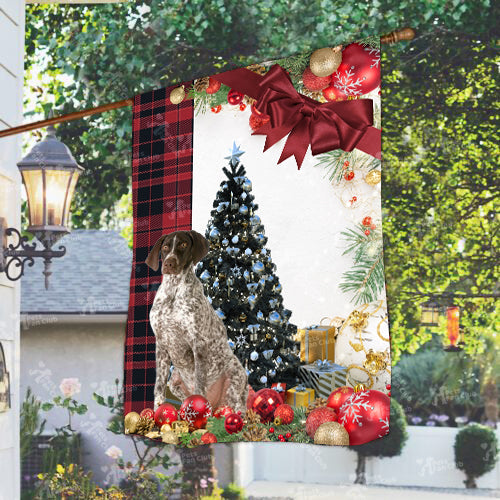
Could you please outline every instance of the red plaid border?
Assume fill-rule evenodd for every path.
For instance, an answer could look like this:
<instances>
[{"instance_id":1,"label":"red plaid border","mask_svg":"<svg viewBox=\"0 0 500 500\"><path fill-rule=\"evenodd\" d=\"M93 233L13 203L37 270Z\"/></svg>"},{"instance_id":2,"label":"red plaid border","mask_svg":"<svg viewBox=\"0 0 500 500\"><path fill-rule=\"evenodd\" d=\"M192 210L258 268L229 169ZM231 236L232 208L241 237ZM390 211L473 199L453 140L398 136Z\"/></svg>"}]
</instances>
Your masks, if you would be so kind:
<instances>
[{"instance_id":1,"label":"red plaid border","mask_svg":"<svg viewBox=\"0 0 500 500\"><path fill-rule=\"evenodd\" d=\"M161 280L161 271L154 272L144 262L152 246L162 234L180 230L191 230L192 217L193 100L187 98L179 105L172 105L168 97L174 86L145 93L135 97L133 108L132 180L133 198L133 257L125 350L124 377L124 414L133 411L141 412L144 408L153 407L155 376L155 338L149 324L149 311ZM184 87L189 88L192 83L186 82Z\"/></svg>"}]
</instances>

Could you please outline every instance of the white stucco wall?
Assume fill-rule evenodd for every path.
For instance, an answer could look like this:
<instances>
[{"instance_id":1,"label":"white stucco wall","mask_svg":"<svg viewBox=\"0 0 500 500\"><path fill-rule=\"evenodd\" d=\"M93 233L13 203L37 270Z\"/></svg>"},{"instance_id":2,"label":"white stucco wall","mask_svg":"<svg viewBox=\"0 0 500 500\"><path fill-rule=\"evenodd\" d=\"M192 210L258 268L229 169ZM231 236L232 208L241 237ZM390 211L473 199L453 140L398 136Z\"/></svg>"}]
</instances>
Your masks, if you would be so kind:
<instances>
[{"instance_id":1,"label":"white stucco wall","mask_svg":"<svg viewBox=\"0 0 500 500\"><path fill-rule=\"evenodd\" d=\"M10 500L19 498L20 493L19 452L19 300L19 283L8 281L0 272L0 341L3 345L11 381L11 410L0 414L0 499ZM24 0L0 0L0 130L22 123L23 60L24 50ZM15 164L21 157L20 136L0 139L0 217L5 217L9 226L20 227L20 176Z\"/></svg>"}]
</instances>

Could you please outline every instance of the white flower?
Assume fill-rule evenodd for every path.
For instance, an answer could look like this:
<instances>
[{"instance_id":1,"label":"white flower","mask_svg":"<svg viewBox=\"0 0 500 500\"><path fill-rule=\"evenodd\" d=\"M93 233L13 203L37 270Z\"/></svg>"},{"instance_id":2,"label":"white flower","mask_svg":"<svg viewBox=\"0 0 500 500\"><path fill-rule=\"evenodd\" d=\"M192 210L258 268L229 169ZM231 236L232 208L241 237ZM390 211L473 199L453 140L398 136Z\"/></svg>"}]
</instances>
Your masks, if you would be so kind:
<instances>
[{"instance_id":1,"label":"white flower","mask_svg":"<svg viewBox=\"0 0 500 500\"><path fill-rule=\"evenodd\" d=\"M67 378L62 380L59 387L61 391L66 398L71 397L76 394L80 392L81 388L81 385L78 378Z\"/></svg>"},{"instance_id":2,"label":"white flower","mask_svg":"<svg viewBox=\"0 0 500 500\"><path fill-rule=\"evenodd\" d=\"M111 445L105 452L105 454L112 458L112 459L117 460L117 459L122 457L123 454L121 449L118 447L114 445Z\"/></svg>"}]
</instances>

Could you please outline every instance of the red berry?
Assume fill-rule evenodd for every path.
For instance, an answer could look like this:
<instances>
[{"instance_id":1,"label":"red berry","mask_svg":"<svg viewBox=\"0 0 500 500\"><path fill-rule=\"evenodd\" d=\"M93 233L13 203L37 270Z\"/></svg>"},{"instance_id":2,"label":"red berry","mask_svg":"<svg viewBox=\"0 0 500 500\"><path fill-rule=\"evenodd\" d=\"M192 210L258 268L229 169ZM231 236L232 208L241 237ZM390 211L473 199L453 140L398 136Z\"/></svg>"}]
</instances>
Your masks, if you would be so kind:
<instances>
[{"instance_id":1,"label":"red berry","mask_svg":"<svg viewBox=\"0 0 500 500\"><path fill-rule=\"evenodd\" d=\"M347 172L344 174L344 178L348 181L351 181L354 177L355 176L354 171L350 170L352 171Z\"/></svg>"},{"instance_id":2,"label":"red berry","mask_svg":"<svg viewBox=\"0 0 500 500\"><path fill-rule=\"evenodd\" d=\"M289 433L286 433L285 437L288 439L292 438L291 437L291 433L287 432Z\"/></svg>"},{"instance_id":3,"label":"red berry","mask_svg":"<svg viewBox=\"0 0 500 500\"><path fill-rule=\"evenodd\" d=\"M209 94L214 94L219 90L221 86L221 82L212 77L210 77L209 80L209 84L206 90L206 93Z\"/></svg>"},{"instance_id":4,"label":"red berry","mask_svg":"<svg viewBox=\"0 0 500 500\"><path fill-rule=\"evenodd\" d=\"M221 111L222 107L223 106L219 105L214 107L212 107L211 110L213 113L219 113Z\"/></svg>"},{"instance_id":5,"label":"red berry","mask_svg":"<svg viewBox=\"0 0 500 500\"><path fill-rule=\"evenodd\" d=\"M324 89L330 85L331 76L321 77L314 75L308 66L303 73L302 78L303 83L306 88L311 91L319 91Z\"/></svg>"},{"instance_id":6,"label":"red berry","mask_svg":"<svg viewBox=\"0 0 500 500\"><path fill-rule=\"evenodd\" d=\"M278 439L282 440L283 438L284 440L284 437L281 433L278 437Z\"/></svg>"},{"instance_id":7,"label":"red berry","mask_svg":"<svg viewBox=\"0 0 500 500\"><path fill-rule=\"evenodd\" d=\"M388 397L391 397L391 393L390 390L387 394Z\"/></svg>"},{"instance_id":8,"label":"red berry","mask_svg":"<svg viewBox=\"0 0 500 500\"><path fill-rule=\"evenodd\" d=\"M347 159L344 163L344 166L347 167L348 167L350 163Z\"/></svg>"},{"instance_id":9,"label":"red berry","mask_svg":"<svg viewBox=\"0 0 500 500\"><path fill-rule=\"evenodd\" d=\"M272 426L270 429L269 427L269 432L272 433L274 433L274 429Z\"/></svg>"},{"instance_id":10,"label":"red berry","mask_svg":"<svg viewBox=\"0 0 500 500\"><path fill-rule=\"evenodd\" d=\"M387 390L391 390L391 384L387 384L386 387Z\"/></svg>"},{"instance_id":11,"label":"red berry","mask_svg":"<svg viewBox=\"0 0 500 500\"><path fill-rule=\"evenodd\" d=\"M369 231L368 229L364 231L364 234L367 236L371 235L370 234L370 229Z\"/></svg>"},{"instance_id":12,"label":"red berry","mask_svg":"<svg viewBox=\"0 0 500 500\"><path fill-rule=\"evenodd\" d=\"M244 111L246 108L246 104L242 103L241 103L239 107L240 111Z\"/></svg>"},{"instance_id":13,"label":"red berry","mask_svg":"<svg viewBox=\"0 0 500 500\"><path fill-rule=\"evenodd\" d=\"M362 222L363 226L371 226L372 224L372 218L369 216L365 216Z\"/></svg>"},{"instance_id":14,"label":"red berry","mask_svg":"<svg viewBox=\"0 0 500 500\"><path fill-rule=\"evenodd\" d=\"M376 229L376 225L374 224L373 224L369 227L373 230Z\"/></svg>"}]
</instances>

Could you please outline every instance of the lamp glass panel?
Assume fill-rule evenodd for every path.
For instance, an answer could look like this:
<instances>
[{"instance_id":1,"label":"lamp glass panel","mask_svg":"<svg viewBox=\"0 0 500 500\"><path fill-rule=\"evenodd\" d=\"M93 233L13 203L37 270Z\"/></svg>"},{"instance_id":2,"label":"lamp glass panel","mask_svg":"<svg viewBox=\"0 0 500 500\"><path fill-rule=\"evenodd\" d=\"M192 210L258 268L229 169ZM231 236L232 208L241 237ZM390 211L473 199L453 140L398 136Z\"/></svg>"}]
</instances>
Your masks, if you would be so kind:
<instances>
[{"instance_id":1,"label":"lamp glass panel","mask_svg":"<svg viewBox=\"0 0 500 500\"><path fill-rule=\"evenodd\" d=\"M46 181L46 225L52 226L57 225L63 225L63 212L69 180L72 171L68 169L64 170L55 170L45 169Z\"/></svg>"},{"instance_id":2,"label":"lamp glass panel","mask_svg":"<svg viewBox=\"0 0 500 500\"><path fill-rule=\"evenodd\" d=\"M29 209L30 226L39 226L44 225L43 214L43 207L44 203L43 196L43 187L42 170L22 170L22 175L27 194Z\"/></svg>"},{"instance_id":3,"label":"lamp glass panel","mask_svg":"<svg viewBox=\"0 0 500 500\"><path fill-rule=\"evenodd\" d=\"M64 209L64 215L63 226L67 226L68 222L71 204L75 189L79 176L79 171L75 170L71 179L66 200L66 205Z\"/></svg>"}]
</instances>

